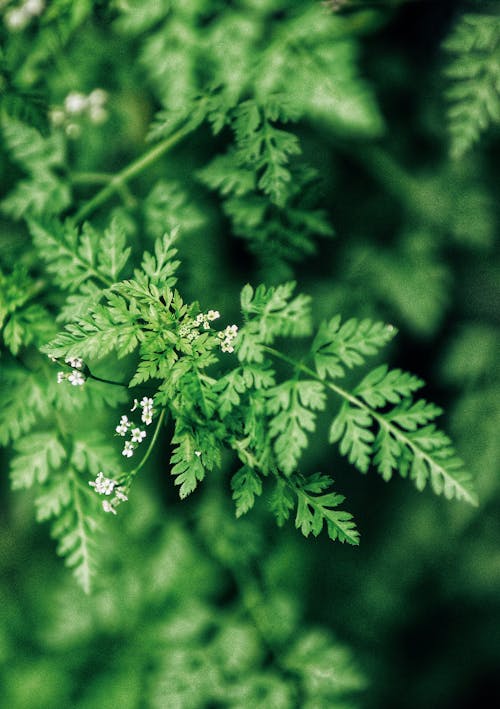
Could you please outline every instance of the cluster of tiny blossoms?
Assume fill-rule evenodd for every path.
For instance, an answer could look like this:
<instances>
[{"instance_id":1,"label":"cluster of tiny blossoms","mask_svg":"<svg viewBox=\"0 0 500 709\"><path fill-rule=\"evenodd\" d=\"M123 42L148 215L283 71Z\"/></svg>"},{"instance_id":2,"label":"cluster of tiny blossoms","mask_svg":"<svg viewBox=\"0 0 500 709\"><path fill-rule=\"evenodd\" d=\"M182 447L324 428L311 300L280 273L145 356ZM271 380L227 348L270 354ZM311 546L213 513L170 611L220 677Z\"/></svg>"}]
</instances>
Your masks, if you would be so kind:
<instances>
[{"instance_id":1,"label":"cluster of tiny blossoms","mask_svg":"<svg viewBox=\"0 0 500 709\"><path fill-rule=\"evenodd\" d=\"M97 88L88 95L75 91L70 92L65 98L63 106L53 108L50 114L51 123L56 127L62 127L70 138L77 138L81 133L81 127L78 123L78 119L87 118L94 124L102 124L108 119L108 113L105 107L108 97L107 93L104 90Z\"/></svg>"},{"instance_id":2,"label":"cluster of tiny blossoms","mask_svg":"<svg viewBox=\"0 0 500 709\"><path fill-rule=\"evenodd\" d=\"M14 32L23 30L29 25L34 18L41 15L45 8L45 0L25 0L21 4L6 11L4 17L4 23L9 30ZM8 2L0 3L0 9L9 3Z\"/></svg>"},{"instance_id":3,"label":"cluster of tiny blossoms","mask_svg":"<svg viewBox=\"0 0 500 709\"><path fill-rule=\"evenodd\" d=\"M124 414L115 429L117 434L124 437L130 432L131 438L124 443L124 447L121 454L127 457L131 457L137 447L146 437L146 431L137 426ZM134 406L132 412L139 407L141 408L141 421L148 426L152 423L153 415L153 399L145 397L139 402L134 399Z\"/></svg>"},{"instance_id":4,"label":"cluster of tiny blossoms","mask_svg":"<svg viewBox=\"0 0 500 709\"><path fill-rule=\"evenodd\" d=\"M190 320L186 322L180 327L179 332L180 335L191 341L195 340L200 335L199 328L201 327L205 330L210 330L210 323L220 317L219 311L215 310L210 310L206 313L199 313L194 320Z\"/></svg>"},{"instance_id":5,"label":"cluster of tiny blossoms","mask_svg":"<svg viewBox=\"0 0 500 709\"><path fill-rule=\"evenodd\" d=\"M57 373L57 383L61 383L66 380L74 386L81 386L86 382L86 378L82 371L83 365L83 360L78 357L74 358L67 358L65 361L72 369L71 373L61 371Z\"/></svg>"},{"instance_id":6,"label":"cluster of tiny blossoms","mask_svg":"<svg viewBox=\"0 0 500 709\"><path fill-rule=\"evenodd\" d=\"M97 493L109 497L113 496L112 498L103 500L102 505L105 512L110 512L116 515L116 508L120 503L129 500L123 489L114 479L105 477L103 472L101 471L95 479L94 481L90 481L89 485L94 488Z\"/></svg>"},{"instance_id":7,"label":"cluster of tiny blossoms","mask_svg":"<svg viewBox=\"0 0 500 709\"><path fill-rule=\"evenodd\" d=\"M233 324L233 325L228 326L222 331L218 333L218 336L221 341L220 345L222 351L230 353L234 352L234 348L233 344L232 344L238 333L238 329L237 325Z\"/></svg>"},{"instance_id":8,"label":"cluster of tiny blossoms","mask_svg":"<svg viewBox=\"0 0 500 709\"><path fill-rule=\"evenodd\" d=\"M209 330L211 326L210 323L220 317L219 311L215 310L210 310L206 313L201 313L197 315L195 319L185 322L180 328L179 332L181 336L191 341L195 340L200 334L200 327L204 330ZM231 353L234 351L233 342L238 332L238 328L235 324L228 326L223 330L217 333L218 338L221 340L220 345L222 351Z\"/></svg>"}]
</instances>

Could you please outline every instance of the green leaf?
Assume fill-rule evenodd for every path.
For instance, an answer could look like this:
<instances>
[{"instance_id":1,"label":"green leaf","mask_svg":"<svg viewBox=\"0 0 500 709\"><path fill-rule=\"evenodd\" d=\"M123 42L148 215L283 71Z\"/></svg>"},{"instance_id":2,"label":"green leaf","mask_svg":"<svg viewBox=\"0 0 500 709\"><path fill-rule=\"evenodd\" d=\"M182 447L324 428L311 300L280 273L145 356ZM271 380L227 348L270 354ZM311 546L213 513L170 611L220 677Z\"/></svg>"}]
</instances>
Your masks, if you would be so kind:
<instances>
[{"instance_id":1,"label":"green leaf","mask_svg":"<svg viewBox=\"0 0 500 709\"><path fill-rule=\"evenodd\" d=\"M335 541L346 542L353 545L359 545L359 535L352 520L352 515L344 511L335 509L345 500L343 496L332 492L325 494L320 493L333 482L329 478L318 473L303 482L295 479L293 482L298 501L295 525L306 538L311 532L315 537L321 532L325 523L330 538Z\"/></svg>"},{"instance_id":2,"label":"green leaf","mask_svg":"<svg viewBox=\"0 0 500 709\"><path fill-rule=\"evenodd\" d=\"M343 403L330 428L329 438L330 444L339 441L341 455L347 456L350 463L354 464L363 473L367 472L370 462L375 437L371 430L373 421L368 411L364 409L352 407L347 403Z\"/></svg>"},{"instance_id":3,"label":"green leaf","mask_svg":"<svg viewBox=\"0 0 500 709\"><path fill-rule=\"evenodd\" d=\"M291 512L295 506L294 496L290 487L285 480L278 478L274 489L270 497L270 507L276 518L277 523L279 527L282 527L289 518Z\"/></svg>"},{"instance_id":4,"label":"green leaf","mask_svg":"<svg viewBox=\"0 0 500 709\"><path fill-rule=\"evenodd\" d=\"M247 513L254 505L255 497L261 495L262 491L262 482L256 471L247 466L243 466L232 478L231 485L233 492L233 499L236 505L236 517L239 517Z\"/></svg>"},{"instance_id":5,"label":"green leaf","mask_svg":"<svg viewBox=\"0 0 500 709\"><path fill-rule=\"evenodd\" d=\"M51 400L47 395L47 386L39 372L26 372L3 365L0 369L0 386L2 393L2 406L0 410L0 445L4 446L29 431L41 417L47 416L50 411Z\"/></svg>"},{"instance_id":6,"label":"green leaf","mask_svg":"<svg viewBox=\"0 0 500 709\"><path fill-rule=\"evenodd\" d=\"M60 556L64 556L66 565L73 569L74 576L87 595L91 591L92 577L95 573L95 546L94 535L97 529L97 523L95 519L98 504L95 494L88 488L82 485L77 473L70 467L67 472L69 483L69 502L52 526L52 536L58 540L57 552ZM61 502L67 499L66 495L59 498Z\"/></svg>"},{"instance_id":7,"label":"green leaf","mask_svg":"<svg viewBox=\"0 0 500 709\"><path fill-rule=\"evenodd\" d=\"M49 432L38 432L24 437L17 442L15 446L16 454L11 463L11 481L13 489L31 488L34 483L43 484L47 479L51 470L57 470L67 455L65 449L53 433Z\"/></svg>"},{"instance_id":8,"label":"green leaf","mask_svg":"<svg viewBox=\"0 0 500 709\"><path fill-rule=\"evenodd\" d=\"M59 517L64 509L70 504L71 498L70 481L65 475L59 475L49 479L43 489L42 493L38 495L35 501L36 513L36 518L38 522L42 522L54 517Z\"/></svg>"},{"instance_id":9,"label":"green leaf","mask_svg":"<svg viewBox=\"0 0 500 709\"><path fill-rule=\"evenodd\" d=\"M127 262L131 251L130 247L126 247L126 232L115 217L111 223L109 228L104 231L104 235L100 242L100 246L97 253L98 263L98 271L113 282L117 281Z\"/></svg>"},{"instance_id":10,"label":"green leaf","mask_svg":"<svg viewBox=\"0 0 500 709\"><path fill-rule=\"evenodd\" d=\"M43 347L42 351L53 357L81 357L85 359L100 359L114 350L119 358L126 356L138 346L141 336L141 328L135 320L137 313L137 309L123 298L115 294L111 293L107 295L108 306L98 304L84 317L78 318L75 323L67 324L64 332L59 333L49 344Z\"/></svg>"},{"instance_id":11,"label":"green leaf","mask_svg":"<svg viewBox=\"0 0 500 709\"><path fill-rule=\"evenodd\" d=\"M237 158L242 165L252 167L258 174L258 187L269 196L272 202L282 206L286 200L288 183L291 183L291 174L288 167L289 157L300 153L299 141L294 134L275 127L271 122L284 115L277 107L270 111L268 107L262 108L253 100L247 100L240 104L234 112L234 129L236 134Z\"/></svg>"},{"instance_id":12,"label":"green leaf","mask_svg":"<svg viewBox=\"0 0 500 709\"><path fill-rule=\"evenodd\" d=\"M415 402L408 400L403 401L399 406L394 407L391 411L384 415L386 419L408 431L415 431L418 427L426 424L441 414L443 410L431 403L423 399L420 399Z\"/></svg>"},{"instance_id":13,"label":"green leaf","mask_svg":"<svg viewBox=\"0 0 500 709\"><path fill-rule=\"evenodd\" d=\"M344 706L345 693L362 690L365 686L365 680L356 666L350 651L335 641L326 631L313 629L303 631L288 650L284 660L285 666L299 675L308 700L307 707L320 706Z\"/></svg>"},{"instance_id":14,"label":"green leaf","mask_svg":"<svg viewBox=\"0 0 500 709\"><path fill-rule=\"evenodd\" d=\"M394 337L396 332L394 327L380 322L373 322L367 319L363 320L350 319L341 325L341 318L337 315L329 321L322 323L312 345L312 351L316 369L320 377L324 379L328 376L333 379L345 376L345 369L351 369L364 363L366 357L374 355Z\"/></svg>"},{"instance_id":15,"label":"green leaf","mask_svg":"<svg viewBox=\"0 0 500 709\"><path fill-rule=\"evenodd\" d=\"M99 273L98 256L100 245L101 237L90 225L85 224L81 233L69 222L62 224L58 221L43 222L31 218L29 225L34 245L41 256L46 262L48 271L52 274L55 283L64 289L73 292L78 291L82 284L90 279L94 279L98 282L107 286L112 285L106 273Z\"/></svg>"},{"instance_id":16,"label":"green leaf","mask_svg":"<svg viewBox=\"0 0 500 709\"><path fill-rule=\"evenodd\" d=\"M450 102L448 113L449 128L451 136L451 155L456 158L462 157L479 139L482 133L492 124L500 124L500 20L497 15L479 14L463 14L457 24L444 44L444 48L454 56L445 71L445 75L452 80L446 94Z\"/></svg>"},{"instance_id":17,"label":"green leaf","mask_svg":"<svg viewBox=\"0 0 500 709\"><path fill-rule=\"evenodd\" d=\"M141 267L142 271L138 270L134 271L134 276L140 283L144 282L143 272L145 274L150 284L160 287L173 287L177 280L175 273L181 261L174 259L178 251L173 245L177 237L178 229L176 228L169 233L165 233L161 238L156 239L154 246L154 255L147 252L144 253Z\"/></svg>"},{"instance_id":18,"label":"green leaf","mask_svg":"<svg viewBox=\"0 0 500 709\"><path fill-rule=\"evenodd\" d=\"M325 397L324 387L320 382L312 381L296 381L292 380L273 387L266 392L268 398L267 412L272 415L269 426L270 437L274 440L273 446L278 464L285 474L289 476L295 470L303 450L308 444L307 433L314 432L316 425L314 411L325 409Z\"/></svg>"},{"instance_id":19,"label":"green leaf","mask_svg":"<svg viewBox=\"0 0 500 709\"><path fill-rule=\"evenodd\" d=\"M43 137L39 131L11 117L4 115L1 124L3 137L8 150L13 159L28 172L32 173L41 172L46 172L48 168L57 167L63 164L65 159L64 148L64 141L62 135L54 133L48 137Z\"/></svg>"},{"instance_id":20,"label":"green leaf","mask_svg":"<svg viewBox=\"0 0 500 709\"><path fill-rule=\"evenodd\" d=\"M411 396L412 392L422 387L424 383L421 379L398 369L393 370L389 370L387 365L381 365L367 374L353 392L362 399L372 408L379 408L388 403L395 404L408 397Z\"/></svg>"},{"instance_id":21,"label":"green leaf","mask_svg":"<svg viewBox=\"0 0 500 709\"><path fill-rule=\"evenodd\" d=\"M237 350L240 361L255 362L261 363L264 359L264 350L263 345L272 343L277 336L290 336L299 337L309 334L311 329L310 298L304 295L292 296L296 283L290 282L279 286L266 289L265 285L259 285L255 290L248 284L242 289L241 296L242 311L245 318L245 325L239 331L237 343Z\"/></svg>"},{"instance_id":22,"label":"green leaf","mask_svg":"<svg viewBox=\"0 0 500 709\"><path fill-rule=\"evenodd\" d=\"M203 463L202 452L198 447L198 442L194 434L178 423L172 441L175 447L170 459L172 465L171 474L175 476L175 484L179 486L179 495L182 500L193 492L197 486L205 477L205 469Z\"/></svg>"}]
</instances>

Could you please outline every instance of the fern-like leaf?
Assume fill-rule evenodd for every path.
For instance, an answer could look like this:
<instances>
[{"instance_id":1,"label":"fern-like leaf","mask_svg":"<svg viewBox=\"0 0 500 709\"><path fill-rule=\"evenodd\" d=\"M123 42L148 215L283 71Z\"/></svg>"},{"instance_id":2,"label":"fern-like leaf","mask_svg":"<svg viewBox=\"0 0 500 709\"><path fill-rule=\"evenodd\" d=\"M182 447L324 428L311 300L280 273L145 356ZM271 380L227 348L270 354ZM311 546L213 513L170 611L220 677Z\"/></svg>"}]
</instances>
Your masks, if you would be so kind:
<instances>
[{"instance_id":1,"label":"fern-like leaf","mask_svg":"<svg viewBox=\"0 0 500 709\"><path fill-rule=\"evenodd\" d=\"M343 496L332 492L324 493L324 490L330 486L332 482L330 478L321 474L316 474L305 480L294 479L293 484L298 501L295 524L306 538L311 532L316 537L326 524L328 535L332 540L337 540L354 545L359 545L359 534L352 519L352 515L344 511L335 509L345 500Z\"/></svg>"},{"instance_id":2,"label":"fern-like leaf","mask_svg":"<svg viewBox=\"0 0 500 709\"><path fill-rule=\"evenodd\" d=\"M325 395L324 386L318 381L295 381L291 380L278 385L267 391L267 410L271 417L269 430L278 464L285 474L289 476L294 472L303 449L307 446L308 440L307 434L313 432L316 426L316 416L314 412L325 408Z\"/></svg>"},{"instance_id":3,"label":"fern-like leaf","mask_svg":"<svg viewBox=\"0 0 500 709\"><path fill-rule=\"evenodd\" d=\"M446 93L451 105L448 111L449 124L451 136L451 153L453 157L461 157L478 141L482 133L492 124L500 124L500 18L495 15L485 15L464 14L443 46L455 56L444 72L453 82Z\"/></svg>"},{"instance_id":4,"label":"fern-like leaf","mask_svg":"<svg viewBox=\"0 0 500 709\"><path fill-rule=\"evenodd\" d=\"M248 284L243 288L241 294L241 304L246 323L240 331L238 339L238 356L241 361L256 362L262 363L264 356L264 349L263 345L272 343L277 336L303 336L309 334L311 327L310 304L310 298L304 295L292 296L296 283L290 282L279 286L266 289L263 285L259 285L255 290Z\"/></svg>"},{"instance_id":5,"label":"fern-like leaf","mask_svg":"<svg viewBox=\"0 0 500 709\"><path fill-rule=\"evenodd\" d=\"M333 379L344 376L346 370L362 364L367 356L373 355L396 335L395 327L379 322L373 322L367 319L361 320L351 319L342 324L340 316L336 316L329 321L322 323L312 345L312 352L318 374L323 379L328 376Z\"/></svg>"},{"instance_id":6,"label":"fern-like leaf","mask_svg":"<svg viewBox=\"0 0 500 709\"><path fill-rule=\"evenodd\" d=\"M257 473L248 466L243 466L233 477L231 481L231 486L233 490L233 497L236 507L236 516L239 517L247 513L254 505L255 497L261 495L262 491L262 482Z\"/></svg>"}]
</instances>

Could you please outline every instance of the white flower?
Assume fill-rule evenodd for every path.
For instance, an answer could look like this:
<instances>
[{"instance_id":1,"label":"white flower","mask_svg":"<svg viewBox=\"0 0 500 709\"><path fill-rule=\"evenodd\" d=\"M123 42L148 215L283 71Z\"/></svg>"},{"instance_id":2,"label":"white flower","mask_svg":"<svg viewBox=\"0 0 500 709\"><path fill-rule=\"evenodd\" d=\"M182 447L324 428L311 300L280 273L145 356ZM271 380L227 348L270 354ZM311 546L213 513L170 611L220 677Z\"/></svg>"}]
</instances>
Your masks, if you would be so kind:
<instances>
[{"instance_id":1,"label":"white flower","mask_svg":"<svg viewBox=\"0 0 500 709\"><path fill-rule=\"evenodd\" d=\"M115 480L105 477L102 471L100 471L94 482L90 480L89 485L94 488L97 493L106 495L110 495L113 491L116 485L117 484Z\"/></svg>"},{"instance_id":2,"label":"white flower","mask_svg":"<svg viewBox=\"0 0 500 709\"><path fill-rule=\"evenodd\" d=\"M140 403L141 408L152 408L153 404L154 403L152 398L144 397L143 398Z\"/></svg>"},{"instance_id":3,"label":"white flower","mask_svg":"<svg viewBox=\"0 0 500 709\"><path fill-rule=\"evenodd\" d=\"M147 425L150 425L152 422L153 413L152 410L148 409L144 409L141 418L143 422Z\"/></svg>"},{"instance_id":4,"label":"white flower","mask_svg":"<svg viewBox=\"0 0 500 709\"><path fill-rule=\"evenodd\" d=\"M134 446L132 442L128 441L126 441L124 445L124 450L123 448L122 454L126 457L130 457L133 455L134 451Z\"/></svg>"},{"instance_id":5,"label":"white flower","mask_svg":"<svg viewBox=\"0 0 500 709\"><path fill-rule=\"evenodd\" d=\"M59 384L63 382L67 378L67 374L64 372L61 371L57 373L57 383Z\"/></svg>"},{"instance_id":6,"label":"white flower","mask_svg":"<svg viewBox=\"0 0 500 709\"><path fill-rule=\"evenodd\" d=\"M128 433L127 432L131 425L126 415L125 415L121 417L119 425L115 428L115 430L119 435L124 436Z\"/></svg>"},{"instance_id":7,"label":"white flower","mask_svg":"<svg viewBox=\"0 0 500 709\"><path fill-rule=\"evenodd\" d=\"M197 457L199 457L201 456L201 451L197 450L195 451L194 452Z\"/></svg>"},{"instance_id":8,"label":"white flower","mask_svg":"<svg viewBox=\"0 0 500 709\"><path fill-rule=\"evenodd\" d=\"M49 116L51 123L56 127L61 127L64 123L66 118L66 114L61 108L55 108L50 111Z\"/></svg>"},{"instance_id":9,"label":"white flower","mask_svg":"<svg viewBox=\"0 0 500 709\"><path fill-rule=\"evenodd\" d=\"M75 91L76 92L70 92L66 97L64 102L64 106L67 113L72 114L80 114L86 109L88 101L87 97L83 94Z\"/></svg>"},{"instance_id":10,"label":"white flower","mask_svg":"<svg viewBox=\"0 0 500 709\"><path fill-rule=\"evenodd\" d=\"M127 495L126 495L122 492L120 488L117 488L115 491L115 495L118 500L118 501L122 502L123 501L127 501L128 499Z\"/></svg>"},{"instance_id":11,"label":"white flower","mask_svg":"<svg viewBox=\"0 0 500 709\"><path fill-rule=\"evenodd\" d=\"M137 443L141 443L142 441L146 436L146 431L142 430L138 428L136 428L132 430L132 436L131 441Z\"/></svg>"},{"instance_id":12,"label":"white flower","mask_svg":"<svg viewBox=\"0 0 500 709\"><path fill-rule=\"evenodd\" d=\"M207 314L207 317L209 321L212 321L219 318L221 316L220 315L219 311L215 310L209 310Z\"/></svg>"},{"instance_id":13,"label":"white flower","mask_svg":"<svg viewBox=\"0 0 500 709\"><path fill-rule=\"evenodd\" d=\"M44 0L26 0L24 4L23 8L29 15L34 16L40 15L44 11L45 4Z\"/></svg>"},{"instance_id":14,"label":"white flower","mask_svg":"<svg viewBox=\"0 0 500 709\"><path fill-rule=\"evenodd\" d=\"M234 324L233 325L227 326L224 331L219 332L217 335L221 341L220 345L223 352L227 352L231 353L234 352L234 348L232 344L233 340L236 338L238 331L238 326Z\"/></svg>"},{"instance_id":15,"label":"white flower","mask_svg":"<svg viewBox=\"0 0 500 709\"><path fill-rule=\"evenodd\" d=\"M99 106L90 106L89 111L89 115L90 121L96 125L102 124L106 121L108 117L108 113L103 107Z\"/></svg>"},{"instance_id":16,"label":"white flower","mask_svg":"<svg viewBox=\"0 0 500 709\"><path fill-rule=\"evenodd\" d=\"M89 104L93 107L102 107L106 103L108 96L107 92L102 89L96 88L89 94L88 99Z\"/></svg>"},{"instance_id":17,"label":"white flower","mask_svg":"<svg viewBox=\"0 0 500 709\"><path fill-rule=\"evenodd\" d=\"M109 501L105 500L102 502L102 506L104 511L109 513L110 512L115 515L117 514L117 513L114 507Z\"/></svg>"},{"instance_id":18,"label":"white flower","mask_svg":"<svg viewBox=\"0 0 500 709\"><path fill-rule=\"evenodd\" d=\"M66 133L69 138L74 139L78 138L81 134L81 127L75 123L69 123L65 128Z\"/></svg>"},{"instance_id":19,"label":"white flower","mask_svg":"<svg viewBox=\"0 0 500 709\"><path fill-rule=\"evenodd\" d=\"M78 357L74 358L68 358L64 361L72 367L77 369L81 369L83 365L83 361L81 357Z\"/></svg>"},{"instance_id":20,"label":"white flower","mask_svg":"<svg viewBox=\"0 0 500 709\"><path fill-rule=\"evenodd\" d=\"M15 8L9 11L5 16L4 21L8 29L14 31L23 29L27 26L31 19L31 15L25 11L24 6L19 8Z\"/></svg>"},{"instance_id":21,"label":"white flower","mask_svg":"<svg viewBox=\"0 0 500 709\"><path fill-rule=\"evenodd\" d=\"M85 382L85 378L83 374L79 371L77 369L73 369L71 374L68 377L68 381L74 386L80 386L84 384Z\"/></svg>"}]
</instances>

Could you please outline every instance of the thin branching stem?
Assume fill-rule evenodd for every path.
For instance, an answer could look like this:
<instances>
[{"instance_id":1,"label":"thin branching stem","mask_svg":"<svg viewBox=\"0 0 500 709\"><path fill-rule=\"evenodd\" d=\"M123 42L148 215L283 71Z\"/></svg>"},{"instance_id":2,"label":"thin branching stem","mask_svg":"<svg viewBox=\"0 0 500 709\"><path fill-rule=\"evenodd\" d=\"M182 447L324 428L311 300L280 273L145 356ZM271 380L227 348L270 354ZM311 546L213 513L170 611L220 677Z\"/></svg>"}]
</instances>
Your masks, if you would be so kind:
<instances>
[{"instance_id":1,"label":"thin branching stem","mask_svg":"<svg viewBox=\"0 0 500 709\"><path fill-rule=\"evenodd\" d=\"M158 419L154 433L147 450L145 454L140 462L129 474L129 479L132 479L141 469L145 464L150 456L155 444L159 434L160 429L166 414L166 409L162 409L162 410Z\"/></svg>"},{"instance_id":2,"label":"thin branching stem","mask_svg":"<svg viewBox=\"0 0 500 709\"><path fill-rule=\"evenodd\" d=\"M109 182L91 199L80 208L73 218L75 223L80 223L94 212L114 194L123 190L123 185L130 180L135 177L148 167L155 162L177 144L192 131L194 127L194 123L190 121L183 126L167 138L153 147L140 157L132 162L122 170L111 178Z\"/></svg>"}]
</instances>

